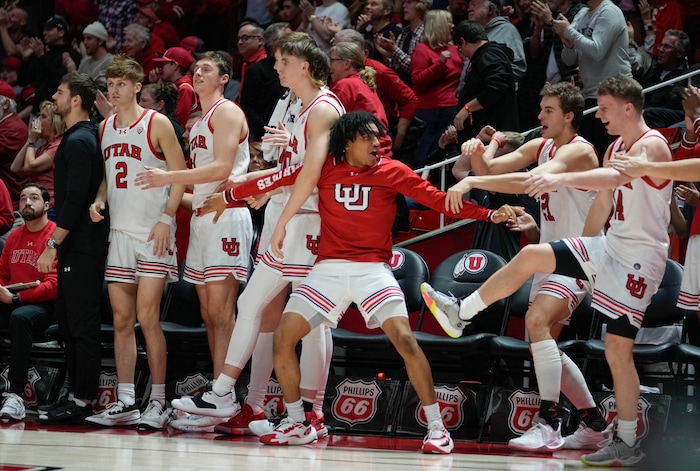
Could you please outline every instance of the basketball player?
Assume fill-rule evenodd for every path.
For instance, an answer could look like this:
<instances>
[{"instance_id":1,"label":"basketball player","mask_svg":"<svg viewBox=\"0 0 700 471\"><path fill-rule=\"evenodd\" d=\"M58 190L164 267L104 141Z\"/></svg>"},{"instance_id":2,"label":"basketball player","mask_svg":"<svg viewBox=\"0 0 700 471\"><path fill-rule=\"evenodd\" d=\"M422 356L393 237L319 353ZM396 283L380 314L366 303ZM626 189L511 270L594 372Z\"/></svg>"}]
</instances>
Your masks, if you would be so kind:
<instances>
[{"instance_id":1,"label":"basketball player","mask_svg":"<svg viewBox=\"0 0 700 471\"><path fill-rule=\"evenodd\" d=\"M272 334L279 321L290 283L296 284L308 274L316 258L320 225L317 194L314 190L305 200L291 221L287 243L290 248L285 257L276 257L269 250L265 251L246 286L239 303L239 315L231 339L223 371L217 378L211 391L173 401L173 407L190 413L230 418L227 423L219 426L216 431L227 433L251 433L247 426L254 421L265 421L261 405L272 368ZM311 189L328 153L328 138L331 127L344 112L342 104L324 85L329 73L328 59L323 51L307 33L291 33L279 39L275 45L276 69L283 86L290 88L297 100L282 101L276 110L283 110L278 130L269 129L271 135L262 139L273 143L282 141L283 149L278 158L278 168L285 169L303 161L305 173L299 175L299 180L310 181ZM332 351L330 330L318 327L305 337L302 352L302 360L305 370L303 390L310 419L322 437L328 433L323 421L322 402ZM290 189L284 189L273 196L266 210L260 246L267 248L278 217L290 196ZM238 403L234 391L235 384L252 353L253 357L248 398L242 408ZM264 204L268 196L263 197L252 205Z\"/></svg>"},{"instance_id":2,"label":"basketball player","mask_svg":"<svg viewBox=\"0 0 700 471\"><path fill-rule=\"evenodd\" d=\"M391 250L391 230L397 193L402 193L434 209L446 212L442 207L445 195L399 162L379 156L380 142L386 131L374 115L362 111L345 114L333 127L330 138L330 154L320 172L313 175L313 180L301 179L307 164L301 170L273 234L270 247L277 257L285 256L283 249L294 249L287 245L286 231L292 228L291 220L317 185L321 218L321 233L318 258L312 271L293 293L274 335L274 357L276 374L283 392L288 415L273 431L260 437L262 442L269 445L303 445L316 439L316 431L305 418L299 385L300 371L294 350L297 341L318 325L336 326L339 318L352 301L357 304L367 324L380 325L405 361L408 375L422 403L430 427L421 449L427 453L450 453L454 445L442 421L439 405L436 401L430 366L412 334L402 292L388 267ZM500 222L516 216L513 208L503 207L497 212L470 204L459 211L458 216Z\"/></svg>"},{"instance_id":3,"label":"basketball player","mask_svg":"<svg viewBox=\"0 0 700 471\"><path fill-rule=\"evenodd\" d=\"M431 310L444 328L451 331L457 330L488 305L513 293L535 273L555 273L589 281L594 288L592 306L609 318L606 339L606 358L612 374L618 413L617 429L609 445L592 454L583 455L581 459L585 464L603 466L619 465L634 466L644 455L636 438L637 406L640 392L639 381L632 355L632 349L646 309L657 290L665 270L668 247L667 227L670 219L671 181L663 178L631 178L608 166L621 154L633 156L646 155L650 161L671 161L671 153L667 143L661 134L647 127L642 117L643 101L642 87L632 78L615 76L602 81L598 89L598 110L596 114L610 134L619 136L607 149L602 168L582 172L532 175L525 183L527 194L538 197L562 187L599 190L584 226L583 237L527 246L510 262L495 274L478 290L461 302L440 293L425 293ZM605 236L598 235L610 216L610 227Z\"/></svg>"},{"instance_id":4,"label":"basketball player","mask_svg":"<svg viewBox=\"0 0 700 471\"><path fill-rule=\"evenodd\" d=\"M193 169L165 171L151 167L137 176L136 183L146 189L171 184L194 184L194 191L192 205L195 216L191 221L190 240L185 264L184 279L195 284L200 303L202 316L206 324L215 377L221 373L235 319L235 310L240 284L248 277L249 253L253 236L252 221L245 203L241 202L223 215L223 220L214 226L211 215L201 214L201 207L206 196L230 178L246 174L249 162L248 137L249 132L244 113L239 106L223 97L223 91L230 77L230 65L219 53L207 52L200 55L194 67L194 87L201 103L203 116L191 127L189 144ZM218 421L206 418L202 420L212 425Z\"/></svg>"},{"instance_id":5,"label":"basketball player","mask_svg":"<svg viewBox=\"0 0 700 471\"><path fill-rule=\"evenodd\" d=\"M536 273L530 293L530 306L525 316L525 323L529 336L541 402L539 416L544 423L538 421L520 437L510 440L509 447L519 450L534 452L552 452L561 448L582 449L598 449L607 445L612 438L612 425L608 426L587 387L583 376L577 365L564 353L559 351L556 341L564 325L569 323L572 312L586 296L587 290L582 281L560 275ZM480 138L473 138L462 145L463 155L471 158L471 167L478 176L465 178L448 190L447 204L454 210L461 208L463 194L474 188L506 193L524 193L524 184L529 175L550 174L590 170L598 167L598 158L594 146L576 133L584 111L584 98L575 86L566 81L542 88L539 118L543 137L531 140L513 152L494 159L500 144L497 138L492 140L486 150ZM567 237L581 235L587 215L595 197L595 191L563 188L540 197L540 242L551 242ZM582 413L583 420L578 430L572 435L562 438L560 423L557 417L557 405L562 391ZM534 163L538 166L529 173L518 171ZM457 337L462 334L459 330L450 334Z\"/></svg>"},{"instance_id":6,"label":"basketball player","mask_svg":"<svg viewBox=\"0 0 700 471\"><path fill-rule=\"evenodd\" d=\"M138 424L139 428L161 429L168 421L169 411L166 406L165 389L167 347L160 323L160 305L165 283L177 280L177 265L174 240L175 229L174 218L184 192L184 184L142 190L134 185L135 176L148 167L177 170L186 169L183 152L170 121L163 115L139 106L136 99L144 78L143 68L131 58L115 58L105 70L109 99L118 112L100 123L100 142L105 164L105 178L90 211L92 221L100 221L107 201L110 215L110 241L105 279L109 282L108 289L114 317L114 348L118 380L117 401L102 412L87 418L87 422L107 426L117 426ZM134 377L137 353L134 326L138 320L144 335L152 383L150 400L142 416L136 399Z\"/></svg>"}]
</instances>

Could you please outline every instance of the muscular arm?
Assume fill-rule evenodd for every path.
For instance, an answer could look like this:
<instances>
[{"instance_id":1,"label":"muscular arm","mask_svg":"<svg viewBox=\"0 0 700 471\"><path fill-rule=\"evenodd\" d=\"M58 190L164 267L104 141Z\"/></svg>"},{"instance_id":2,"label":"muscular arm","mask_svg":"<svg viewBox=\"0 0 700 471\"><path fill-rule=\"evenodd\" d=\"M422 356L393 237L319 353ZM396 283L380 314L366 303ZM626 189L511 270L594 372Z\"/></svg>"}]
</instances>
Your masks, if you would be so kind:
<instances>
[{"instance_id":1,"label":"muscular arm","mask_svg":"<svg viewBox=\"0 0 700 471\"><path fill-rule=\"evenodd\" d=\"M599 191L590 209L582 232L582 237L597 236L602 230L609 217L613 202L613 189L605 189L600 191Z\"/></svg>"},{"instance_id":2,"label":"muscular arm","mask_svg":"<svg viewBox=\"0 0 700 471\"><path fill-rule=\"evenodd\" d=\"M471 153L471 165L476 175L498 175L513 172L524 168L537 161L537 153L543 141L542 138L529 141L516 150L505 155L495 158L494 157L498 149L498 144L494 141L490 142L484 153Z\"/></svg>"},{"instance_id":3,"label":"muscular arm","mask_svg":"<svg viewBox=\"0 0 700 471\"><path fill-rule=\"evenodd\" d=\"M172 171L186 171L186 166L182 149L178 140L171 122L165 115L159 114L155 114L153 120L153 132L152 136L156 149L162 151L165 157L168 169ZM170 189L168 202L164 212L169 216L174 217L185 190L185 184L173 184Z\"/></svg>"}]
</instances>

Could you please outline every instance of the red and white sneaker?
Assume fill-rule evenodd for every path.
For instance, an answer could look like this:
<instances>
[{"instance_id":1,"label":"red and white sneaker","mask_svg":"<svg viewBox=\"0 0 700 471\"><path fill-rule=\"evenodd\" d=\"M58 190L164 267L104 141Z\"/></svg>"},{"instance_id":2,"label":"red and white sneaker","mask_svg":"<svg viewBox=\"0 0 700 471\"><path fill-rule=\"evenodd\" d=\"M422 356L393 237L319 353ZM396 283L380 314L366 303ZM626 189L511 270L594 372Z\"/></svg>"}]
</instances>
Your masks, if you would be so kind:
<instances>
[{"instance_id":1,"label":"red and white sneaker","mask_svg":"<svg viewBox=\"0 0 700 471\"><path fill-rule=\"evenodd\" d=\"M253 432L248 428L251 421L265 420L265 416L262 410L258 413L254 413L252 407L245 402L240 410L228 420L214 427L214 432L222 434L233 435L253 435Z\"/></svg>"},{"instance_id":2,"label":"red and white sneaker","mask_svg":"<svg viewBox=\"0 0 700 471\"><path fill-rule=\"evenodd\" d=\"M454 443L449 432L446 428L443 423L435 421L429 425L428 432L424 439L421 451L425 453L449 454L454 448Z\"/></svg>"},{"instance_id":3,"label":"red and white sneaker","mask_svg":"<svg viewBox=\"0 0 700 471\"><path fill-rule=\"evenodd\" d=\"M289 418L284 418L276 428L271 432L260 437L260 441L267 445L304 445L312 442L317 439L317 433L315 427L301 422L296 422Z\"/></svg>"},{"instance_id":4,"label":"red and white sneaker","mask_svg":"<svg viewBox=\"0 0 700 471\"><path fill-rule=\"evenodd\" d=\"M305 414L307 423L313 426L316 430L318 438L324 438L328 436L329 432L324 422L325 416L322 412L320 417L315 414L317 413L313 412L306 412Z\"/></svg>"}]
</instances>

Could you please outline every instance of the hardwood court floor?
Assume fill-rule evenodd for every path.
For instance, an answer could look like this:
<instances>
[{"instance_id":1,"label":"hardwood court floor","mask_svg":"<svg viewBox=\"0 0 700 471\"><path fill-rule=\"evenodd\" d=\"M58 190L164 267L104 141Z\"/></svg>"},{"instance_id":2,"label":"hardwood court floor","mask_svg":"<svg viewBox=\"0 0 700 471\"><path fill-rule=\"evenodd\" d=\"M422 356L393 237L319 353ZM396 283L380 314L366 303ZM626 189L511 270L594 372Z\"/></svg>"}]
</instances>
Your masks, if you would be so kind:
<instances>
[{"instance_id":1,"label":"hardwood court floor","mask_svg":"<svg viewBox=\"0 0 700 471\"><path fill-rule=\"evenodd\" d=\"M416 470L437 471L460 470L556 471L585 469L579 459L581 451L561 451L551 455L539 455L511 453L505 445L458 441L452 455L424 455L419 452L421 440L415 439L341 435L334 435L307 446L285 447L273 447L260 444L256 437L233 438L203 433L159 432L141 432L128 428L94 428L90 426L42 426L30 420L17 423L0 423L0 471L41 470L57 469L102 471L119 470L226 470L283 471L405 471Z\"/></svg>"}]
</instances>

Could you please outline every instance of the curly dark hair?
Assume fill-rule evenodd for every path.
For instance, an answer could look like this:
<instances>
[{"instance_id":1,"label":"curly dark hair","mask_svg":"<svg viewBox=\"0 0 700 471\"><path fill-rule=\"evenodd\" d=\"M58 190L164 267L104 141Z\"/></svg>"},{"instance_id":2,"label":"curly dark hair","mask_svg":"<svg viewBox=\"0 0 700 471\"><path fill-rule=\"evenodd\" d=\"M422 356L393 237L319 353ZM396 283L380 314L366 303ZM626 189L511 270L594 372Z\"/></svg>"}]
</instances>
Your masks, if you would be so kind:
<instances>
[{"instance_id":1,"label":"curly dark hair","mask_svg":"<svg viewBox=\"0 0 700 471\"><path fill-rule=\"evenodd\" d=\"M343 158L347 144L355 140L358 134L363 137L374 136L380 138L386 136L386 129L376 116L366 111L354 111L342 115L331 128L330 137L329 151L335 158ZM372 125L376 126L377 132L373 130Z\"/></svg>"}]
</instances>

